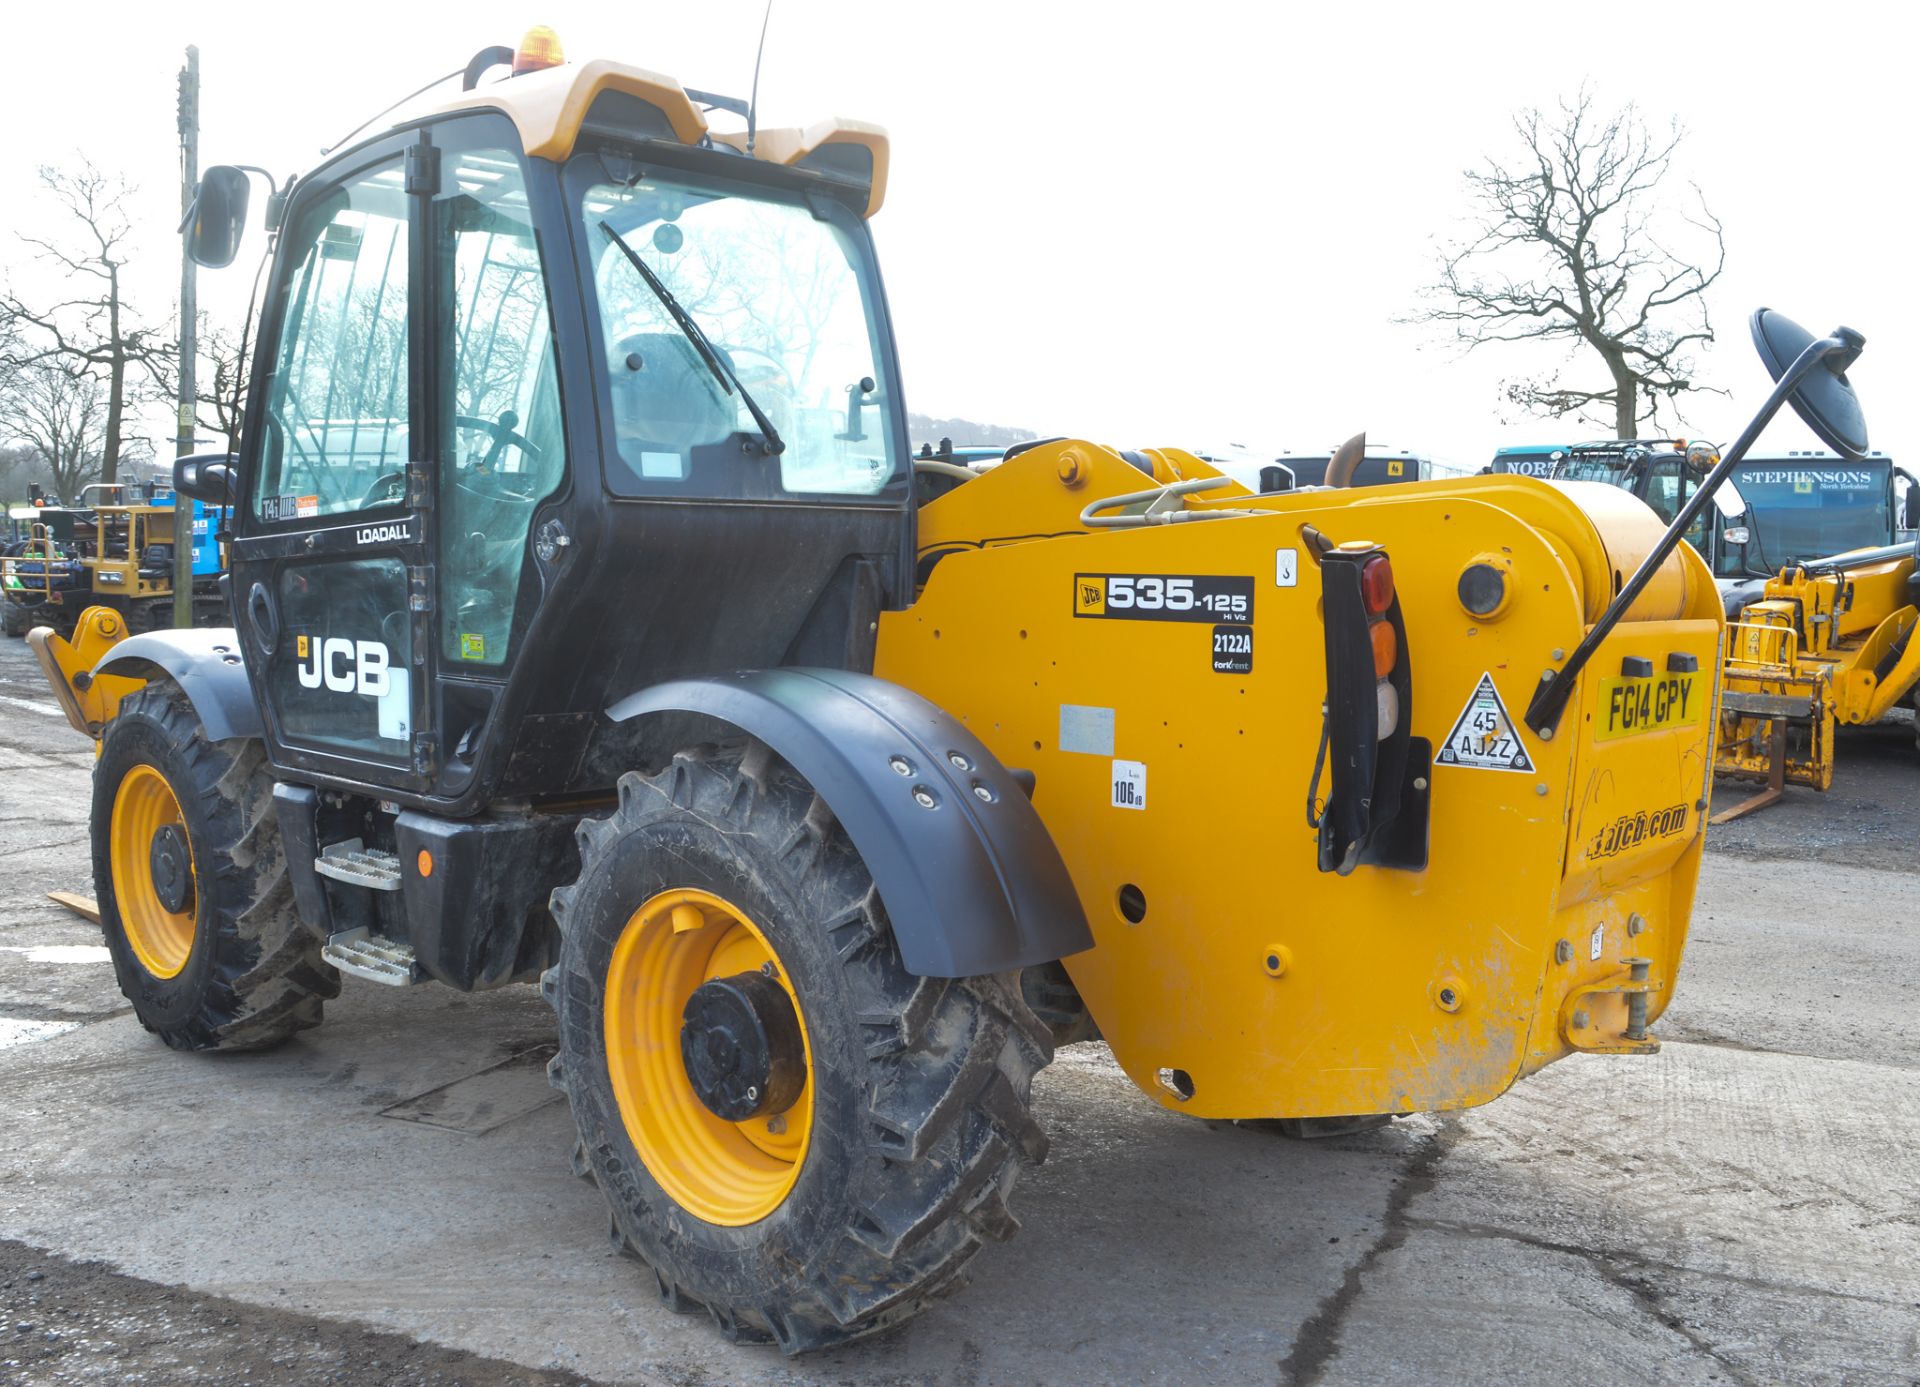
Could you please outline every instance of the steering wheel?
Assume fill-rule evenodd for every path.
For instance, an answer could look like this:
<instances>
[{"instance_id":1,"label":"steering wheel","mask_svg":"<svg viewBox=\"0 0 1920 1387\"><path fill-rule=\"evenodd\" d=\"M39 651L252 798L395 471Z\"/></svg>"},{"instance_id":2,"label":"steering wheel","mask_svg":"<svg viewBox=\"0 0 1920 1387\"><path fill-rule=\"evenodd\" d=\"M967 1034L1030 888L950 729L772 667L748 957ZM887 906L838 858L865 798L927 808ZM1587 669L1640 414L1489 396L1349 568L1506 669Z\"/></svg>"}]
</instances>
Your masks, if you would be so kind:
<instances>
[{"instance_id":1,"label":"steering wheel","mask_svg":"<svg viewBox=\"0 0 1920 1387\"><path fill-rule=\"evenodd\" d=\"M357 508L363 510L398 505L405 501L405 473L397 470L380 475L366 490Z\"/></svg>"},{"instance_id":2,"label":"steering wheel","mask_svg":"<svg viewBox=\"0 0 1920 1387\"><path fill-rule=\"evenodd\" d=\"M469 415L457 415L454 421L457 427L483 430L490 434L493 440L485 456L477 463L455 473L455 487L482 501L508 501L523 502L532 499L531 490L533 479L531 471L515 474L513 484L492 469L508 446L518 447L528 459L537 461L542 453L539 447L516 429L519 419L514 411L506 410L495 420ZM475 484L480 477L489 479L489 485Z\"/></svg>"}]
</instances>

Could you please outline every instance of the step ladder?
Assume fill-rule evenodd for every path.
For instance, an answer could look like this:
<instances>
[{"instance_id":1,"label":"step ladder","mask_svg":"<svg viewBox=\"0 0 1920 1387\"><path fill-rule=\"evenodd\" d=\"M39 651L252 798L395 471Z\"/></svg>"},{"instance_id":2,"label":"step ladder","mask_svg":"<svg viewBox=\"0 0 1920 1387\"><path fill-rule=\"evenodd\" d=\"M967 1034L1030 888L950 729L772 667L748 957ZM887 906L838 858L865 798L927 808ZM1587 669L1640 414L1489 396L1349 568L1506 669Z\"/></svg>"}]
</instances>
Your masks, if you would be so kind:
<instances>
[{"instance_id":1,"label":"step ladder","mask_svg":"<svg viewBox=\"0 0 1920 1387\"><path fill-rule=\"evenodd\" d=\"M331 935L321 951L323 960L345 973L388 986L410 986L427 980L411 945L360 927ZM315 863L316 873L342 883L378 891L400 891L403 870L396 854L366 846L357 838L324 847Z\"/></svg>"}]
</instances>

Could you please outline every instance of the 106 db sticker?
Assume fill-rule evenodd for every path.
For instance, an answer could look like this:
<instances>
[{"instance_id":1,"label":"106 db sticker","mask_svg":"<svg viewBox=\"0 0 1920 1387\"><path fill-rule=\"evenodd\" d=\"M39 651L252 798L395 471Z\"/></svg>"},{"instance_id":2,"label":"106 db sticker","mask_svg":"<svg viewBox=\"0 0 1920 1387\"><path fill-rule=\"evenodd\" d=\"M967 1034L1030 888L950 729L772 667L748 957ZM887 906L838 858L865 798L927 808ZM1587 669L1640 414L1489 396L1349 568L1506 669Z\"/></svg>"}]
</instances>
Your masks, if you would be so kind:
<instances>
[{"instance_id":1,"label":"106 db sticker","mask_svg":"<svg viewBox=\"0 0 1920 1387\"><path fill-rule=\"evenodd\" d=\"M1227 576L1144 574L1075 574L1073 616L1093 618L1250 623L1253 617L1254 579L1250 576Z\"/></svg>"}]
</instances>

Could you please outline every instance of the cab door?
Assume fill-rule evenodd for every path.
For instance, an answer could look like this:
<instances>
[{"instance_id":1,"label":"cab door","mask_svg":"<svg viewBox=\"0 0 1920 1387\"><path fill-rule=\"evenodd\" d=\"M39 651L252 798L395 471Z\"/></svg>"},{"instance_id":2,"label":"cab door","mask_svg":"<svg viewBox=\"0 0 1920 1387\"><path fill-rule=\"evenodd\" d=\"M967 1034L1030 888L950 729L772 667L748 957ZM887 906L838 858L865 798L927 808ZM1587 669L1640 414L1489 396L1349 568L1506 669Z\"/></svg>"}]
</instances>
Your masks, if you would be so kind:
<instances>
[{"instance_id":1,"label":"cab door","mask_svg":"<svg viewBox=\"0 0 1920 1387\"><path fill-rule=\"evenodd\" d=\"M232 560L235 607L276 765L405 794L456 796L468 783L476 745L496 720L512 659L547 595L532 559L535 517L558 493L567 468L550 305L517 135L504 116L476 112L375 145L347 166L302 186L290 209L263 341L243 463L248 481Z\"/></svg>"},{"instance_id":2,"label":"cab door","mask_svg":"<svg viewBox=\"0 0 1920 1387\"><path fill-rule=\"evenodd\" d=\"M422 786L434 763L419 662L422 630L415 609L432 584L426 499L432 460L415 443L428 436L420 378L426 355L418 293L425 247L419 231L433 157L416 134L373 145L354 163L300 186L289 209L263 331L242 462L247 490L237 510L232 568L233 602L256 698L265 712L270 758L283 767L398 789Z\"/></svg>"}]
</instances>

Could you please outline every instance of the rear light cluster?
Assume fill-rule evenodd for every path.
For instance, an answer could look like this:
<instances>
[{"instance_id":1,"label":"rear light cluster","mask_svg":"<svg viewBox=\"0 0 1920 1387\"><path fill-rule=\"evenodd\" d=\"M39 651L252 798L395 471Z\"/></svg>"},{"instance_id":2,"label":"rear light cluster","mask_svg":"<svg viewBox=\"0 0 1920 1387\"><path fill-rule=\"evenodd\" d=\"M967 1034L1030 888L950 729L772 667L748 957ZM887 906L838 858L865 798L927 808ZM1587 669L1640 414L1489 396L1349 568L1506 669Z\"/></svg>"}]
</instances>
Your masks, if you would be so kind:
<instances>
[{"instance_id":1,"label":"rear light cluster","mask_svg":"<svg viewBox=\"0 0 1920 1387\"><path fill-rule=\"evenodd\" d=\"M1369 635L1376 681L1377 733L1383 740L1397 730L1400 716L1399 695L1391 680L1399 655L1397 628L1387 618L1395 597L1395 583L1390 559L1382 552L1368 560L1362 569L1361 580L1362 597L1369 625Z\"/></svg>"},{"instance_id":2,"label":"rear light cluster","mask_svg":"<svg viewBox=\"0 0 1920 1387\"><path fill-rule=\"evenodd\" d=\"M1379 543L1356 540L1334 544L1310 527L1305 535L1320 561L1327 681L1321 742L1307 796L1307 822L1318 831L1318 870L1346 875L1363 864L1417 872L1427 864L1431 744L1410 735L1411 659L1393 565ZM1322 768L1330 776L1326 801L1318 799Z\"/></svg>"}]
</instances>

